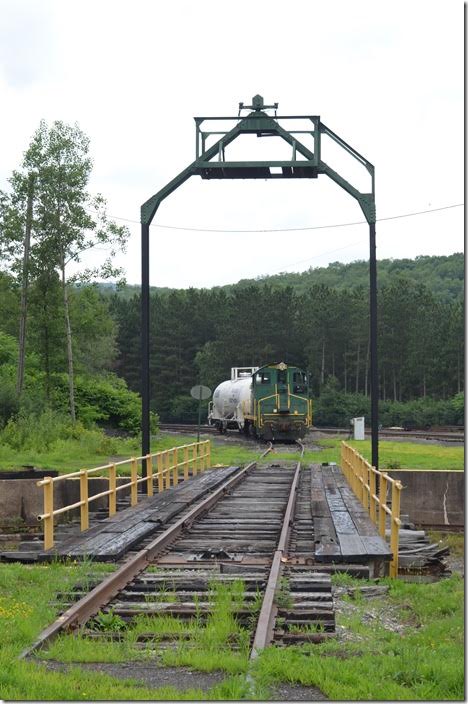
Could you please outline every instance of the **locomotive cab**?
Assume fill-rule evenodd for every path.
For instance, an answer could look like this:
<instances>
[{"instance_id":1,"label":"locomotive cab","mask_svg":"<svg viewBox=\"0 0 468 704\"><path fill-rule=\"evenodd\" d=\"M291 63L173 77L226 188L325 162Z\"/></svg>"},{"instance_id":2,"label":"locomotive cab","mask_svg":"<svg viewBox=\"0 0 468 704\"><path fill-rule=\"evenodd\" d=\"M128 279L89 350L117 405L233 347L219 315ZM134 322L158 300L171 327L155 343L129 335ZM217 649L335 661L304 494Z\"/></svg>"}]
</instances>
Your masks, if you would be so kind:
<instances>
[{"instance_id":1,"label":"locomotive cab","mask_svg":"<svg viewBox=\"0 0 468 704\"><path fill-rule=\"evenodd\" d=\"M304 436L307 428L312 424L311 407L308 390L308 380L306 372L295 367L281 362L277 364L270 364L260 368L252 375L253 382L254 424L258 436L268 440L279 439L296 439Z\"/></svg>"},{"instance_id":2,"label":"locomotive cab","mask_svg":"<svg viewBox=\"0 0 468 704\"><path fill-rule=\"evenodd\" d=\"M265 440L284 440L302 438L312 423L312 409L309 397L309 386L307 373L297 367L280 362L259 367L234 367L231 371L231 379L223 382L215 389L207 421L222 432L231 429L237 429L247 434L253 434Z\"/></svg>"}]
</instances>

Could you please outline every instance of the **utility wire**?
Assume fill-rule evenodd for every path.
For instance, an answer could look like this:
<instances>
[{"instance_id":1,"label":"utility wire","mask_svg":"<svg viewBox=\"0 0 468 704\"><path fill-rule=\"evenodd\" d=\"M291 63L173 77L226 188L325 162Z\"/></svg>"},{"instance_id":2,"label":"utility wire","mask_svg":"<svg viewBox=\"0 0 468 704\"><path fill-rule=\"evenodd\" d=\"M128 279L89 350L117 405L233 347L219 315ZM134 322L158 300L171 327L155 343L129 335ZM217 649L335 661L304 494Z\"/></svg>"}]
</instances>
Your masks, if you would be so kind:
<instances>
[{"instance_id":1,"label":"utility wire","mask_svg":"<svg viewBox=\"0 0 468 704\"><path fill-rule=\"evenodd\" d=\"M187 231L217 233L263 233L286 232L315 230L345 227L367 224L367 221L360 221L344 223L338 223L326 225L291 228L263 229L215 229L188 227L159 224L152 224L151 227ZM432 213L464 206L464 203L460 203L451 205L419 211L376 219L376 222L386 221ZM110 215L109 218L135 224L140 224L139 222L131 219Z\"/></svg>"}]
</instances>

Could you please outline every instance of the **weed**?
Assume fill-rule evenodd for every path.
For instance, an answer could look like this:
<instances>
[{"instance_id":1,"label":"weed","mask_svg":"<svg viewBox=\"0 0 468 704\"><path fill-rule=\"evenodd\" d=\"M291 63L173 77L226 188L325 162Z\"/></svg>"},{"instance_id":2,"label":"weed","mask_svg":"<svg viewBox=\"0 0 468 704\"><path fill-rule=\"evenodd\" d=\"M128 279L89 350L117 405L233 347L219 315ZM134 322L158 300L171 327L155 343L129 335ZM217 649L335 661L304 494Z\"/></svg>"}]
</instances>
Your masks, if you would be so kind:
<instances>
[{"instance_id":1,"label":"weed","mask_svg":"<svg viewBox=\"0 0 468 704\"><path fill-rule=\"evenodd\" d=\"M358 584L362 583L362 580L357 579L353 577L347 572L336 572L331 575L331 579L332 585L337 586L355 586Z\"/></svg>"},{"instance_id":2,"label":"weed","mask_svg":"<svg viewBox=\"0 0 468 704\"><path fill-rule=\"evenodd\" d=\"M282 609L286 609L291 608L293 604L293 600L291 594L289 590L289 581L285 578L281 578L279 584L278 592L277 590L275 597L275 602L278 607Z\"/></svg>"},{"instance_id":3,"label":"weed","mask_svg":"<svg viewBox=\"0 0 468 704\"><path fill-rule=\"evenodd\" d=\"M103 611L99 611L92 621L92 626L98 630L107 632L122 631L126 629L127 625L125 621L118 615L114 613L113 609L109 609L107 612Z\"/></svg>"}]
</instances>

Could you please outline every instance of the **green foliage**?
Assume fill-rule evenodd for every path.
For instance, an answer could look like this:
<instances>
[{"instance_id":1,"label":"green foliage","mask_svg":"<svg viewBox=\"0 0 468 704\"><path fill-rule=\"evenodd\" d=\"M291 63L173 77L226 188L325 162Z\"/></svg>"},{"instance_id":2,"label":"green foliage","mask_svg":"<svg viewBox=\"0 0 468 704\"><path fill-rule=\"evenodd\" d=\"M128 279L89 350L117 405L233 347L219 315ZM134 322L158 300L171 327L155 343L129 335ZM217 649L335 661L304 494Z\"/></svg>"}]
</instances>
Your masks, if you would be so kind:
<instances>
[{"instance_id":1,"label":"green foliage","mask_svg":"<svg viewBox=\"0 0 468 704\"><path fill-rule=\"evenodd\" d=\"M412 428L423 429L431 426L463 424L464 408L464 396L463 392L450 399L444 400L427 397L404 402L394 401L379 401L379 420L383 427L402 426L408 425ZM370 419L370 399L362 394L344 393L339 387L339 381L331 376L323 386L320 396L313 400L313 421L315 426L350 427L350 420L354 417L363 416Z\"/></svg>"},{"instance_id":2,"label":"green foliage","mask_svg":"<svg viewBox=\"0 0 468 704\"><path fill-rule=\"evenodd\" d=\"M377 600L353 600L352 616L338 612L338 624L347 634L346 640L338 639L319 644L285 648L268 648L260 656L255 664L254 676L267 687L282 681L317 687L330 699L357 701L372 700L430 700L441 701L462 699L464 690L463 633L463 581L457 576L430 585L408 584L399 580L384 580L390 587L388 598ZM399 619L406 627L403 633L392 630L385 624L389 614L399 614ZM416 628L407 622L408 616L419 624ZM372 612L373 619L366 618L368 610Z\"/></svg>"},{"instance_id":3,"label":"green foliage","mask_svg":"<svg viewBox=\"0 0 468 704\"><path fill-rule=\"evenodd\" d=\"M99 611L97 615L94 618L92 622L93 627L101 631L121 631L126 629L127 625L125 621L118 615L114 613L112 608L107 611Z\"/></svg>"},{"instance_id":4,"label":"green foliage","mask_svg":"<svg viewBox=\"0 0 468 704\"><path fill-rule=\"evenodd\" d=\"M57 412L48 409L39 414L28 414L20 413L15 419L11 418L0 433L0 442L5 444L16 450L28 449L37 451L48 450L61 438L70 438L73 431L70 421Z\"/></svg>"},{"instance_id":5,"label":"green foliage","mask_svg":"<svg viewBox=\"0 0 468 704\"><path fill-rule=\"evenodd\" d=\"M184 395L178 395L172 399L169 411L169 419L182 423L196 423L198 419L198 408L199 402L190 396ZM205 423L207 418L207 401L201 401L201 423Z\"/></svg>"},{"instance_id":6,"label":"green foliage","mask_svg":"<svg viewBox=\"0 0 468 704\"><path fill-rule=\"evenodd\" d=\"M88 453L98 455L107 455L116 454L118 447L117 439L106 436L102 430L94 429L86 429L81 422L72 423L68 416L49 409L36 413L30 413L20 412L15 418L11 418L0 432L0 443L5 445L17 451L29 451L35 453L46 453L52 450L58 450L69 442L78 442L82 449Z\"/></svg>"}]
</instances>

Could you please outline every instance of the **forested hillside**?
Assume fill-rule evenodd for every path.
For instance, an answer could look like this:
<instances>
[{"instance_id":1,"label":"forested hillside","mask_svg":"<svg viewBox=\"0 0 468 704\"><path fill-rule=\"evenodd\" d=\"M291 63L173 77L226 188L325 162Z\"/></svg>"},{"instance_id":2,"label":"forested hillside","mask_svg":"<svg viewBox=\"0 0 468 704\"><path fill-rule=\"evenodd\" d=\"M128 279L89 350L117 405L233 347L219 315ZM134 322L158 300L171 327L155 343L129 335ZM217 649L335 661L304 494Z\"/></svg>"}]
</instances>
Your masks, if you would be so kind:
<instances>
[{"instance_id":1,"label":"forested hillside","mask_svg":"<svg viewBox=\"0 0 468 704\"><path fill-rule=\"evenodd\" d=\"M119 275L112 262L112 251L124 249L129 232L107 218L104 199L87 191L92 166L89 156L89 140L78 127L56 122L50 127L41 122L19 167L10 177L8 190L0 193L0 440L18 448L29 442L45 443L68 436L81 439L82 433L99 425L136 433L140 424L140 298L137 286L120 289L104 282ZM258 365L281 360L301 366L311 373L316 422L346 424L352 415L369 415L368 266L364 261L345 265L336 263L300 274L284 274L261 280L205 290L153 290L151 305L151 406L164 420L194 420L195 403L188 393L197 381L213 388L229 376L231 366ZM399 422L410 413L421 423L463 422L464 339L463 290L463 254L454 255L379 262L379 380L383 422ZM108 262L91 270L80 266L81 255L99 245L111 251Z\"/></svg>"},{"instance_id":2,"label":"forested hillside","mask_svg":"<svg viewBox=\"0 0 468 704\"><path fill-rule=\"evenodd\" d=\"M456 253L446 256L419 256L414 259L384 259L378 261L378 287L387 286L397 276L403 276L415 283L424 284L436 298L443 302L462 301L464 294L464 253ZM291 272L251 279L242 279L237 284L215 287L228 292L240 287L268 284L273 288L290 286L298 293L304 293L314 285L323 285L340 290L346 290L369 286L369 270L367 261L355 261L347 264L337 262L331 263L326 267L311 268L303 273ZM119 297L130 298L139 292L139 285L128 285L119 288ZM115 290L115 284L100 284L103 293L112 294ZM152 287L152 292L166 294L176 289Z\"/></svg>"},{"instance_id":3,"label":"forested hillside","mask_svg":"<svg viewBox=\"0 0 468 704\"><path fill-rule=\"evenodd\" d=\"M230 366L257 365L282 360L300 365L311 372L313 393L318 396L331 385L346 394L369 395L369 350L368 287L338 289L323 285L314 285L304 293L296 293L292 287L276 288L264 284L253 286L238 286L231 291L191 289L151 295L151 367L153 382L152 395L154 406L164 419L181 419L190 415L194 406L187 392L197 380L212 387L229 376ZM427 287L402 276L392 276L386 285L381 286L379 298L379 343L380 395L382 400L400 402L418 398L446 399L462 391L464 375L464 327L463 304L458 301L445 302L433 295ZM116 368L132 388L138 389L139 361L138 357L139 295L127 300L115 295L111 302L111 310L118 326Z\"/></svg>"}]
</instances>

